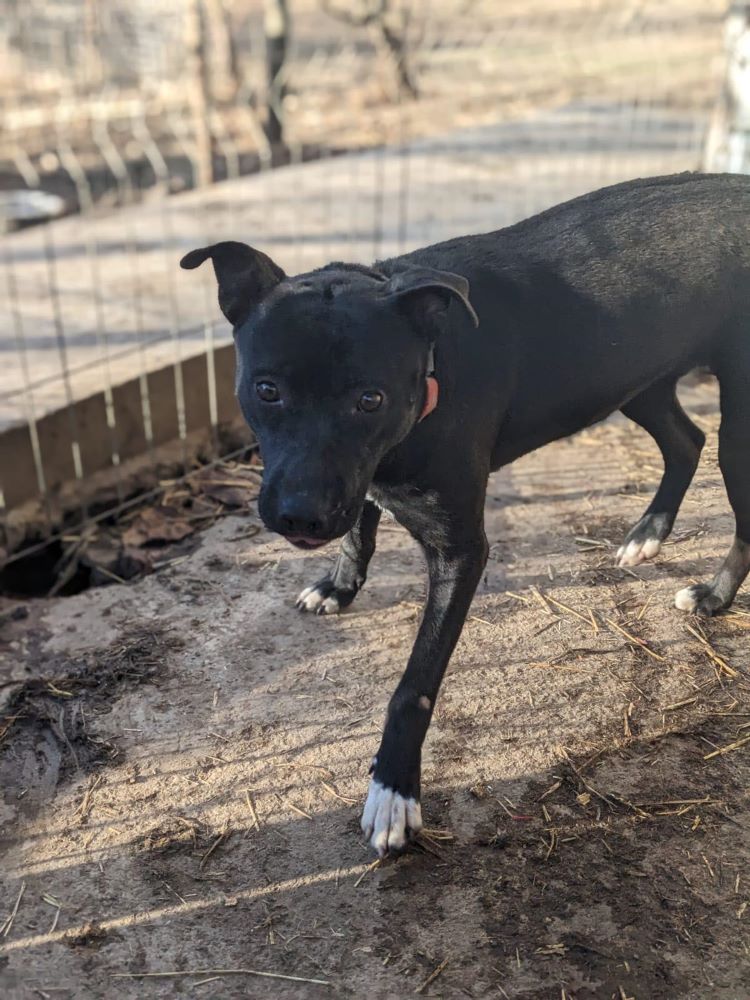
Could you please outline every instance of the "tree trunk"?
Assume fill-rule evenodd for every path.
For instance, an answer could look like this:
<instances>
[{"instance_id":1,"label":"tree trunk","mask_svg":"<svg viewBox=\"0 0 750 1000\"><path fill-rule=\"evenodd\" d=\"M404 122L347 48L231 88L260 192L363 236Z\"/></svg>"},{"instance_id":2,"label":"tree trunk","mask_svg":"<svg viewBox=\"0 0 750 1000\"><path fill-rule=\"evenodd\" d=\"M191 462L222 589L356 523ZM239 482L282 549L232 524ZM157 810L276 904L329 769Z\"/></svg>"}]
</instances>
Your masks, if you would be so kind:
<instances>
[{"instance_id":1,"label":"tree trunk","mask_svg":"<svg viewBox=\"0 0 750 1000\"><path fill-rule=\"evenodd\" d=\"M271 147L283 145L285 140L283 99L286 91L284 72L288 51L290 28L290 18L287 0L264 0L264 28L266 48L267 98L268 110L266 125L266 133Z\"/></svg>"},{"instance_id":2,"label":"tree trunk","mask_svg":"<svg viewBox=\"0 0 750 1000\"><path fill-rule=\"evenodd\" d=\"M393 64L397 88L400 95L407 95L414 100L418 95L417 87L412 77L406 47L405 32L400 32L391 27L384 18L379 21L378 26L384 46L389 54Z\"/></svg>"},{"instance_id":3,"label":"tree trunk","mask_svg":"<svg viewBox=\"0 0 750 1000\"><path fill-rule=\"evenodd\" d=\"M188 74L190 99L196 148L195 157L193 164L195 187L203 187L213 182L213 165L212 142L209 120L211 98L206 59L204 14L202 0L193 0L188 10L186 46L188 57L189 70Z\"/></svg>"}]
</instances>

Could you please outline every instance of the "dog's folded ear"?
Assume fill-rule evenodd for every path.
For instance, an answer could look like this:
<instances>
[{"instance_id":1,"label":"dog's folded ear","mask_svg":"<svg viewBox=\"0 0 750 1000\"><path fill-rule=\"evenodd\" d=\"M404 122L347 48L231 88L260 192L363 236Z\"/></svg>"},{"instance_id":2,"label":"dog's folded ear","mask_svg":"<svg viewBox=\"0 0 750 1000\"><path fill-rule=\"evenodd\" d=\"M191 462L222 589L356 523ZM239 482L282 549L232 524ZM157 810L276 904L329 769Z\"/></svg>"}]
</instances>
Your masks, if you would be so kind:
<instances>
[{"instance_id":1,"label":"dog's folded ear","mask_svg":"<svg viewBox=\"0 0 750 1000\"><path fill-rule=\"evenodd\" d=\"M226 241L188 252L180 261L180 266L185 269L195 269L211 257L218 284L220 308L233 327L239 326L247 317L252 309L277 285L285 278L285 273L265 254L240 242Z\"/></svg>"},{"instance_id":2,"label":"dog's folded ear","mask_svg":"<svg viewBox=\"0 0 750 1000\"><path fill-rule=\"evenodd\" d=\"M469 282L465 277L451 272L421 267L415 267L396 272L388 280L382 291L387 297L407 303L417 316L430 320L444 319L450 300L455 299L465 310L475 327L479 325L479 319L469 299Z\"/></svg>"}]
</instances>

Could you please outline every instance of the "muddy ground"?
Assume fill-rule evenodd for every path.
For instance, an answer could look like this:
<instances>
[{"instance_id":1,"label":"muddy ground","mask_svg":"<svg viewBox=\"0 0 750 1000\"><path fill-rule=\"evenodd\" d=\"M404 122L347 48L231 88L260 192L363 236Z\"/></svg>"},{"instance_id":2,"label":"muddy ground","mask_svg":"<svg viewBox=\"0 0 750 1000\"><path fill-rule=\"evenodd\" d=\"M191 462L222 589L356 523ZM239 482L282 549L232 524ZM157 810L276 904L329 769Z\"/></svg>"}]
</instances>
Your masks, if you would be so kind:
<instances>
[{"instance_id":1,"label":"muddy ground","mask_svg":"<svg viewBox=\"0 0 750 1000\"><path fill-rule=\"evenodd\" d=\"M655 563L632 571L613 569L613 551L659 481L660 461L649 438L620 418L541 451L492 477L486 508L491 558L442 693L424 755L424 810L428 832L410 854L376 865L358 830L359 811L386 704L414 639L424 586L421 556L399 526L383 524L368 586L348 614L328 620L300 615L292 606L299 588L318 576L327 555L302 555L258 528L255 513L225 518L201 536L198 550L134 584L94 589L69 598L25 603L27 618L6 600L0 643L3 661L0 819L3 825L0 901L0 990L5 997L390 997L406 995L574 1000L606 998L648 1000L740 1000L750 995L750 802L749 593L739 597L734 613L703 625L672 608L673 594L690 580L706 579L729 544L732 525L716 462L714 433L669 545ZM712 385L689 392L694 419L713 431L718 423Z\"/></svg>"}]
</instances>

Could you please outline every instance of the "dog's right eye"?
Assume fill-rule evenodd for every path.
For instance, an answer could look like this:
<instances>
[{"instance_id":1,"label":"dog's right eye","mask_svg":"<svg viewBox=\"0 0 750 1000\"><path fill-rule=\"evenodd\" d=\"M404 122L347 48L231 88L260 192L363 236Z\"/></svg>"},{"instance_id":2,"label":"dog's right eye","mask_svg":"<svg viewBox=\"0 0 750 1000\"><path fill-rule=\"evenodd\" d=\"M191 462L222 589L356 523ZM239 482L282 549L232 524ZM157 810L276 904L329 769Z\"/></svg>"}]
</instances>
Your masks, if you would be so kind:
<instances>
[{"instance_id":1,"label":"dog's right eye","mask_svg":"<svg viewBox=\"0 0 750 1000\"><path fill-rule=\"evenodd\" d=\"M379 409L383 401L383 394L377 391L373 390L362 394L357 404L359 410L369 413Z\"/></svg>"},{"instance_id":2,"label":"dog's right eye","mask_svg":"<svg viewBox=\"0 0 750 1000\"><path fill-rule=\"evenodd\" d=\"M280 394L278 388L274 383L267 381L263 381L256 383L256 391L258 396L262 401L270 403L278 402L280 399Z\"/></svg>"}]
</instances>

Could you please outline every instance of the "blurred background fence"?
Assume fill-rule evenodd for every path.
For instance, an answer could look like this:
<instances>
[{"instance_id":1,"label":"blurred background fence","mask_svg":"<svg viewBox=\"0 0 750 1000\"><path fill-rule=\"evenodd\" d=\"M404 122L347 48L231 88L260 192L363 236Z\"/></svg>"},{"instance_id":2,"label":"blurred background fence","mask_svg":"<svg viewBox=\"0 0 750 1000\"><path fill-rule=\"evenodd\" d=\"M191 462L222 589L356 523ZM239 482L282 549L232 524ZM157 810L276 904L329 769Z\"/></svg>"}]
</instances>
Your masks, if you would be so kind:
<instances>
[{"instance_id":1,"label":"blurred background fence","mask_svg":"<svg viewBox=\"0 0 750 1000\"><path fill-rule=\"evenodd\" d=\"M187 274L177 268L185 250L224 238L244 239L269 253L290 273L338 259L367 261L466 232L498 228L568 197L627 178L690 169L745 170L750 118L750 5L714 0L126 0L3 0L0 24L0 223L4 230L0 277L0 569L54 539L80 537L80 527L111 516L163 480L225 457L241 455L250 440L238 421L232 392L231 333L219 318L210 268Z\"/></svg>"}]
</instances>

